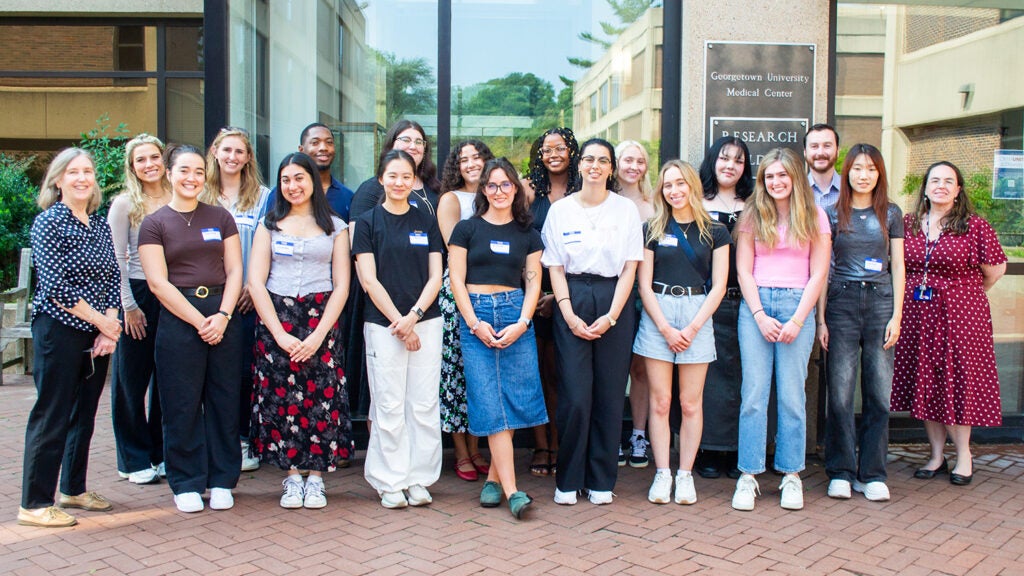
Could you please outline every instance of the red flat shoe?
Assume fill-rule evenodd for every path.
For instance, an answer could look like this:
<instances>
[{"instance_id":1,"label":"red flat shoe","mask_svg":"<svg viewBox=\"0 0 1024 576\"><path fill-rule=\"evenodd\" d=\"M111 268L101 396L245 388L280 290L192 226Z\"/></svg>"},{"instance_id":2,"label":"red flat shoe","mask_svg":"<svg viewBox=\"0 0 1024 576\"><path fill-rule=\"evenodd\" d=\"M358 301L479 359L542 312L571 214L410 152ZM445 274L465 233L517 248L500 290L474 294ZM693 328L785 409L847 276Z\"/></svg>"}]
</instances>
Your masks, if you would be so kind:
<instances>
[{"instance_id":1,"label":"red flat shoe","mask_svg":"<svg viewBox=\"0 0 1024 576\"><path fill-rule=\"evenodd\" d=\"M472 464L474 468L479 474L486 475L489 473L489 465L484 459L480 453L474 453L470 458Z\"/></svg>"},{"instance_id":2,"label":"red flat shoe","mask_svg":"<svg viewBox=\"0 0 1024 576\"><path fill-rule=\"evenodd\" d=\"M471 459L469 458L463 458L465 459L458 460L454 468L455 473L460 479L471 482L478 480L478 472ZM465 471L464 467L469 467L469 469Z\"/></svg>"}]
</instances>

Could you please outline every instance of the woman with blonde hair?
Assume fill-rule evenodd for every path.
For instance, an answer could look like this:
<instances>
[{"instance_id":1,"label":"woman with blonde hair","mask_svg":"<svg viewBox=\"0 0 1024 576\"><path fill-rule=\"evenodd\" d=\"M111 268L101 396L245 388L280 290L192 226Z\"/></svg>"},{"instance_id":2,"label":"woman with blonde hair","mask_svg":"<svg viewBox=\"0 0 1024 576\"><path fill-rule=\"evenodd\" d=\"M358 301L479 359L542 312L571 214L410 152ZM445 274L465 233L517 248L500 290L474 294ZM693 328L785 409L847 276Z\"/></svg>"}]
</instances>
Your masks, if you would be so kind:
<instances>
[{"instance_id":1,"label":"woman with blonde hair","mask_svg":"<svg viewBox=\"0 0 1024 576\"><path fill-rule=\"evenodd\" d=\"M126 336L114 357L111 378L111 407L119 474L135 484L158 483L163 468L163 440L158 383L155 377L154 345L159 315L160 305L148 287L138 254L138 234L143 218L169 203L171 192L163 157L164 145L157 137L143 133L130 140L125 147L125 174L123 191L111 203L107 217L112 233L115 253L121 276L121 298ZM148 418L146 408L147 390L149 394Z\"/></svg>"},{"instance_id":2,"label":"woman with blonde hair","mask_svg":"<svg viewBox=\"0 0 1024 576\"><path fill-rule=\"evenodd\" d=\"M33 375L38 397L28 417L25 439L21 506L17 518L19 524L44 527L73 526L77 519L52 505L60 476L60 506L95 511L111 510L113 504L94 492L86 491L87 461L96 412L104 384L109 355L113 353L122 329L117 316L120 305L119 275L108 223L96 213L103 196L96 182L94 161L89 153L81 148L69 148L59 153L50 164L37 201L43 211L36 217L31 230L32 254L38 279L32 307L33 350L36 360Z\"/></svg>"},{"instance_id":3,"label":"woman with blonde hair","mask_svg":"<svg viewBox=\"0 0 1024 576\"><path fill-rule=\"evenodd\" d=\"M638 265L639 288L644 304L640 326L633 348L634 354L644 358L650 387L649 402L653 413L649 423L657 471L648 495L649 502L661 504L669 503L673 481L669 461L671 438L669 416L672 394L673 367L677 366L682 422L680 429L680 464L675 480L674 501L678 504L694 504L696 499L692 470L703 427L702 398L708 364L716 358L712 316L724 296L728 272L730 234L724 225L710 218L702 203L703 190L698 173L689 163L673 159L662 167L656 189L661 191L654 200L655 216L646 224L644 260Z\"/></svg>"},{"instance_id":4,"label":"woman with blonde hair","mask_svg":"<svg viewBox=\"0 0 1024 576\"><path fill-rule=\"evenodd\" d=\"M250 417L252 413L252 392L251 373L257 316L247 286L250 250L257 227L264 217L269 189L264 186L248 133L245 129L229 126L220 130L209 148L206 159L208 176L205 190L200 197L201 202L226 208L235 219L242 251L243 271L243 284L237 307L243 338L240 359L241 372L239 394L239 427L242 457L241 471L257 470L260 460L250 450L248 444Z\"/></svg>"},{"instance_id":5,"label":"woman with blonde hair","mask_svg":"<svg viewBox=\"0 0 1024 576\"><path fill-rule=\"evenodd\" d=\"M824 211L816 206L800 158L790 149L778 148L765 155L759 167L754 191L737 226L737 276L743 295L738 327L742 366L738 467L741 473L731 505L738 510L753 510L758 486L755 475L765 471L769 396L774 375L777 389L778 421L774 467L784 475L780 488L782 509L796 510L803 508L803 488L798 474L805 468L806 424L804 383L815 334L814 311L818 297L827 279L831 250L828 219Z\"/></svg>"}]
</instances>

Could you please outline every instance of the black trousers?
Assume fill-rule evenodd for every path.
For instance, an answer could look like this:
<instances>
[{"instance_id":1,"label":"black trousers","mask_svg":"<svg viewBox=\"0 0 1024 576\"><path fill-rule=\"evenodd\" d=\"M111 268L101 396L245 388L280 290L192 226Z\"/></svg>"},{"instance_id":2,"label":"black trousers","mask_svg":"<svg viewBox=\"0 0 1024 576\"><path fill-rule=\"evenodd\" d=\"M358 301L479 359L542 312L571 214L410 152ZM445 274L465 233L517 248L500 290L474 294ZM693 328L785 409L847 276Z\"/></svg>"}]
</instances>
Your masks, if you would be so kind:
<instances>
[{"instance_id":1,"label":"black trousers","mask_svg":"<svg viewBox=\"0 0 1024 576\"><path fill-rule=\"evenodd\" d=\"M156 343L157 377L160 383L163 418L165 462L168 482L173 493L202 492L209 488L234 488L240 475L241 457L238 436L238 396L241 338L240 324L234 318L229 322L222 341L213 347L202 341L194 327L180 319L166 309L162 309ZM186 297L205 317L217 313L221 298L219 294L206 298Z\"/></svg>"},{"instance_id":2,"label":"black trousers","mask_svg":"<svg viewBox=\"0 0 1024 576\"><path fill-rule=\"evenodd\" d=\"M617 324L596 340L587 341L573 335L561 313L554 314L554 337L557 349L559 378L556 422L559 433L559 444L556 483L559 490L567 492L585 488L598 491L611 491L614 487L618 473L617 455L623 418L624 397L630 364L636 309L628 302L617 320ZM570 296L575 314L588 324L609 311L618 278L605 278L589 275L568 275L568 283Z\"/></svg>"},{"instance_id":3,"label":"black trousers","mask_svg":"<svg viewBox=\"0 0 1024 576\"><path fill-rule=\"evenodd\" d=\"M236 316L233 320L237 320L240 325L241 336L239 362L239 415L238 422L240 439L248 441L250 429L250 421L253 409L253 392L254 386L253 375L256 333L257 312L253 310L247 313Z\"/></svg>"},{"instance_id":4,"label":"black trousers","mask_svg":"<svg viewBox=\"0 0 1024 576\"><path fill-rule=\"evenodd\" d=\"M163 462L163 437L158 382L155 376L155 344L160 312L160 304L149 288L145 280L131 279L130 283L134 299L147 320L146 335L142 340L136 340L126 333L122 335L112 361L111 388L112 419L116 445L118 471L126 473L136 472ZM149 396L148 416L146 405L147 392Z\"/></svg>"},{"instance_id":5,"label":"black trousers","mask_svg":"<svg viewBox=\"0 0 1024 576\"><path fill-rule=\"evenodd\" d=\"M29 415L26 431L21 506L28 509L52 506L60 474L60 492L69 495L85 493L88 456L96 412L103 388L110 357L92 358L90 351L98 332L85 332L70 327L41 312L32 322L32 328L35 363L33 376L37 391L37 400Z\"/></svg>"},{"instance_id":6,"label":"black trousers","mask_svg":"<svg viewBox=\"0 0 1024 576\"><path fill-rule=\"evenodd\" d=\"M713 315L715 342L717 359L709 365L704 391L703 402L704 422L700 448L705 450L738 451L738 429L741 394L742 373L738 337L738 321L740 298L725 297Z\"/></svg>"}]
</instances>

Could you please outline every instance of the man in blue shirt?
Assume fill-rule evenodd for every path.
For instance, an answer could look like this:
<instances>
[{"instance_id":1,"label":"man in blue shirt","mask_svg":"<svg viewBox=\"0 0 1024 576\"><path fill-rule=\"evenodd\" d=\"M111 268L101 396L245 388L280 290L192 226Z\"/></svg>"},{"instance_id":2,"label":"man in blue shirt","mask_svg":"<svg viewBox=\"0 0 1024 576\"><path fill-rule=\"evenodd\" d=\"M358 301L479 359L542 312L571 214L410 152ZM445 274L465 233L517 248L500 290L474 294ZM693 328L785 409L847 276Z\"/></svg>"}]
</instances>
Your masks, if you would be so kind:
<instances>
[{"instance_id":1,"label":"man in blue shirt","mask_svg":"<svg viewBox=\"0 0 1024 576\"><path fill-rule=\"evenodd\" d=\"M330 129L324 124L316 122L306 126L301 133L298 151L309 155L316 163L327 200L332 209L344 222L348 222L350 205L354 195L353 191L332 176L330 169L335 157L336 151L334 137ZM265 212L272 208L277 190L275 186L268 198Z\"/></svg>"},{"instance_id":2,"label":"man in blue shirt","mask_svg":"<svg viewBox=\"0 0 1024 576\"><path fill-rule=\"evenodd\" d=\"M837 159L839 137L834 128L827 124L822 123L813 125L804 137L804 150L805 160L808 166L808 180L814 194L815 203L824 209L832 206L838 201L841 180L835 169L835 164Z\"/></svg>"}]
</instances>

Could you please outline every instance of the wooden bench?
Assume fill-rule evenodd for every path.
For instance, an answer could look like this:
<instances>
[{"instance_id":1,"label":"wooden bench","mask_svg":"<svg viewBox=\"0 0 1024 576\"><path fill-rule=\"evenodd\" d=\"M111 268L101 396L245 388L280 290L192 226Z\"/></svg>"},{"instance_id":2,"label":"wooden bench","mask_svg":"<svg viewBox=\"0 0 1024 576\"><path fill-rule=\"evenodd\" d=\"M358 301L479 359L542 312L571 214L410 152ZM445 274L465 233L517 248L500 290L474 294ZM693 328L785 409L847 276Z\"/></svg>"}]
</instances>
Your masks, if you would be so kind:
<instances>
[{"instance_id":1,"label":"wooden bench","mask_svg":"<svg viewBox=\"0 0 1024 576\"><path fill-rule=\"evenodd\" d=\"M32 338L30 322L31 284L32 261L30 248L22 248L20 256L18 283L16 287L0 293L0 310L6 311L6 304L14 303L14 318L7 326L0 317L0 358L9 345L14 344L15 356L9 360L1 362L3 368L16 365L16 373L21 374L31 373L32 363ZM3 385L3 372L0 368L0 385Z\"/></svg>"}]
</instances>

